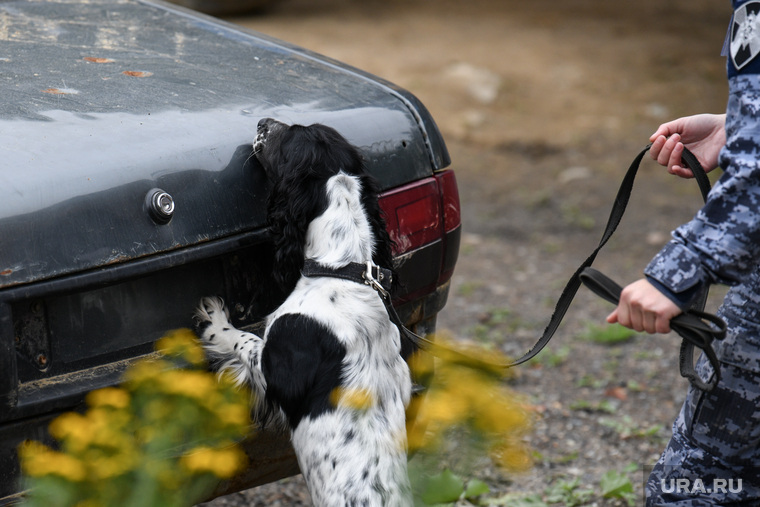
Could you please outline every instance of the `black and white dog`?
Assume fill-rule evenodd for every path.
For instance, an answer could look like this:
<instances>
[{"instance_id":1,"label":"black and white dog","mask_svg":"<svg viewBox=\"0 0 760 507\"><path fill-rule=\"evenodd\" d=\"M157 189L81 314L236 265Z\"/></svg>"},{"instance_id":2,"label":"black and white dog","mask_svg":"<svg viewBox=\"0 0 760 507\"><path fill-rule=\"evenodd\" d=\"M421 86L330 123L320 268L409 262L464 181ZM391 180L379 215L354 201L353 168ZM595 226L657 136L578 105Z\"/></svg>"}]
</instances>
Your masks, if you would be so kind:
<instances>
[{"instance_id":1,"label":"black and white dog","mask_svg":"<svg viewBox=\"0 0 760 507\"><path fill-rule=\"evenodd\" d=\"M367 279L376 280L379 266L391 267L391 245L377 200L376 185L364 169L360 153L332 128L317 124L309 126L291 125L265 118L259 124L253 150L274 185L269 200L269 222L275 246L275 279L290 295L269 317L262 337L233 328L220 299L204 297L196 315L204 345L209 354L224 361L222 368L232 373L240 384L249 383L256 396L258 417L278 422L289 429L298 460L315 506L395 506L412 504L407 470L405 412L411 393L410 371L400 354L400 331L392 322L374 286L354 280L320 275L369 265ZM305 265L315 269L317 274L302 275Z\"/></svg>"}]
</instances>

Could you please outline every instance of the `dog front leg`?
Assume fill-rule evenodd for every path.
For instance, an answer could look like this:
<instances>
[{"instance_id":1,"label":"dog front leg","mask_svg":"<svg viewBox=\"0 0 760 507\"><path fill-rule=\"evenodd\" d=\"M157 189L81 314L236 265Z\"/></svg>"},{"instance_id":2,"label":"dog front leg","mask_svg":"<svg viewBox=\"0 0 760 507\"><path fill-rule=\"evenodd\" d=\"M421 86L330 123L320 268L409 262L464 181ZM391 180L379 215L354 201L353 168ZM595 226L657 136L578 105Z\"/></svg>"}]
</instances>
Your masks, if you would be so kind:
<instances>
[{"instance_id":1,"label":"dog front leg","mask_svg":"<svg viewBox=\"0 0 760 507\"><path fill-rule=\"evenodd\" d=\"M261 370L261 352L265 343L262 338L254 334L236 329L229 321L229 317L223 301L219 298L206 297L202 299L200 304L196 311L195 316L197 331L203 342L203 346L211 358L221 362L220 371L230 373L237 385L250 385L257 396L263 396L266 386Z\"/></svg>"}]
</instances>

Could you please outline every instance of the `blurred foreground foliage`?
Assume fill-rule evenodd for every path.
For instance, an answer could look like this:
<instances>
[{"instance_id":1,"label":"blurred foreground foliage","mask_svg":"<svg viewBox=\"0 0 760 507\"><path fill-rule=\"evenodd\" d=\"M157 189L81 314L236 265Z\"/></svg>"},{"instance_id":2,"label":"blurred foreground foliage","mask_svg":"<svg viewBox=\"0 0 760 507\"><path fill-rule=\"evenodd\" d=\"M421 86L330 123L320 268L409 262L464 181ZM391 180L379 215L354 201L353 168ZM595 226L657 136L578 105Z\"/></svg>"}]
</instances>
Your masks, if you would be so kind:
<instances>
[{"instance_id":1,"label":"blurred foreground foliage","mask_svg":"<svg viewBox=\"0 0 760 507\"><path fill-rule=\"evenodd\" d=\"M487 457L507 474L528 470L532 464L532 452L526 441L531 426L529 409L505 384L510 371L496 365L509 363L508 359L498 352L476 344L469 344L453 340L444 334L437 334L436 339L435 361L424 351L414 356L410 362L415 379L429 387L424 396L414 398L410 409L416 416L408 430L408 446L414 457L409 466L417 504L425 505L448 504L463 500L477 503L477 498L490 490L484 482L471 476L478 463Z\"/></svg>"},{"instance_id":2,"label":"blurred foreground foliage","mask_svg":"<svg viewBox=\"0 0 760 507\"><path fill-rule=\"evenodd\" d=\"M191 330L177 330L156 342L157 355L138 361L126 371L121 386L101 389L87 394L87 411L66 413L53 420L48 430L58 443L55 449L38 442L26 442L19 447L22 469L29 492L25 505L36 507L94 507L101 506L168 507L192 505L205 499L219 480L229 478L246 466L246 456L236 444L250 433L250 393L233 385L231 379L208 372L202 347ZM465 345L439 334L434 358L423 352L409 362L416 379L429 387L424 396L414 397L409 409L408 447L412 456L410 471L417 505L436 505L466 500L474 502L490 491L487 484L469 476L473 463L488 457L507 473L525 470L531 466L531 451L524 441L530 426L529 412L505 386L505 369L492 366L507 359L479 345ZM361 411L372 401L358 392L335 392L335 405L342 403Z\"/></svg>"},{"instance_id":3,"label":"blurred foreground foliage","mask_svg":"<svg viewBox=\"0 0 760 507\"><path fill-rule=\"evenodd\" d=\"M229 478L246 465L247 457L236 444L250 432L249 411L250 393L234 386L230 379L207 372L203 349L192 331L184 329L171 332L156 342L157 355L138 361L126 371L122 385L93 391L86 396L87 410L83 413L65 413L52 421L48 429L59 445L54 449L38 442L26 442L19 447L22 470L29 493L25 505L45 507L92 507L103 506L166 507L191 505L204 499L219 480Z\"/></svg>"}]
</instances>

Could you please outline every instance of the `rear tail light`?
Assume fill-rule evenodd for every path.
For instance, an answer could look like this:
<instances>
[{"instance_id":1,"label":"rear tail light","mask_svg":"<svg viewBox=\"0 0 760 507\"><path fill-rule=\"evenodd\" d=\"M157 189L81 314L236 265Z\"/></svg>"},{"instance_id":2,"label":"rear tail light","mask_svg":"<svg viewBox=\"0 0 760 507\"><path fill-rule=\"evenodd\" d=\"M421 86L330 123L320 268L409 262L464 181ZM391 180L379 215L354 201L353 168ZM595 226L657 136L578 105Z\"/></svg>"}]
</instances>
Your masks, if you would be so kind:
<instances>
[{"instance_id":1,"label":"rear tail light","mask_svg":"<svg viewBox=\"0 0 760 507\"><path fill-rule=\"evenodd\" d=\"M380 196L380 205L386 216L387 228L391 238L395 244L393 250L394 256L398 257L429 245L440 244L439 253L433 261L439 263L435 283L439 284L451 278L458 253L459 245L459 231L461 223L459 197L455 175L452 170L446 170L428 178L392 190Z\"/></svg>"},{"instance_id":2,"label":"rear tail light","mask_svg":"<svg viewBox=\"0 0 760 507\"><path fill-rule=\"evenodd\" d=\"M443 253L441 278L439 283L447 280L452 276L458 256L460 243L461 219L461 210L457 183L454 171L448 170L440 173L436 176L441 193L444 227L444 237L445 243Z\"/></svg>"},{"instance_id":3,"label":"rear tail light","mask_svg":"<svg viewBox=\"0 0 760 507\"><path fill-rule=\"evenodd\" d=\"M442 235L442 219L440 197L437 181L433 177L399 188L382 196L379 203L386 216L386 223L389 234L394 244L392 253L396 256L409 252L440 239Z\"/></svg>"}]
</instances>

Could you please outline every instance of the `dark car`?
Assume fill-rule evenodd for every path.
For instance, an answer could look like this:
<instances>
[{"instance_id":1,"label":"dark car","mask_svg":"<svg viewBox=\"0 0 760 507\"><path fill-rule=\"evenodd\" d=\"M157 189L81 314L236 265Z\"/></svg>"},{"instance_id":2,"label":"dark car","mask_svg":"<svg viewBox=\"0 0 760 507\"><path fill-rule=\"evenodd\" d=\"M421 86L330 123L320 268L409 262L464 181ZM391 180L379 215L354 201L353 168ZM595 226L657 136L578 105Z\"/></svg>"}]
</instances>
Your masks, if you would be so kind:
<instances>
[{"instance_id":1,"label":"dark car","mask_svg":"<svg viewBox=\"0 0 760 507\"><path fill-rule=\"evenodd\" d=\"M378 78L304 50L170 4L138 0L9 0L0 3L0 77L3 91L0 106L0 418L0 504L11 501L19 490L16 448L25 439L45 440L48 423L62 412L80 408L86 392L116 383L127 366L152 351L153 343L169 329L187 327L201 296L218 294L228 301L236 327L255 326L277 303L257 290L270 272L272 249L265 225L267 181L251 150L258 119L270 116L289 123L331 125L361 149L371 172L379 180L401 286L394 303L406 324L418 333L430 333L445 302L459 247L460 222L457 186L444 142L430 114L414 96ZM246 473L222 485L217 493L250 487L299 472L289 445L283 437L263 432L246 443L252 464Z\"/></svg>"}]
</instances>

